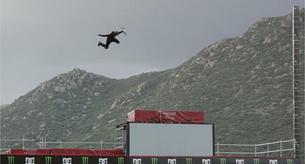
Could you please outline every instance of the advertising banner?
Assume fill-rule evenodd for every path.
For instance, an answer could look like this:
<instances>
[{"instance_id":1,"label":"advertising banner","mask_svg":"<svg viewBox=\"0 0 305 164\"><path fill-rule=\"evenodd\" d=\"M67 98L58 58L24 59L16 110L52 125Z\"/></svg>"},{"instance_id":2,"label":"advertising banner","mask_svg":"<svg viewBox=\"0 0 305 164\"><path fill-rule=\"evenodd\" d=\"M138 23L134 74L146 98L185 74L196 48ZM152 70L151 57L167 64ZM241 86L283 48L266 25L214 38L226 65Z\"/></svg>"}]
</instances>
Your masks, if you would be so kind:
<instances>
[{"instance_id":1,"label":"advertising banner","mask_svg":"<svg viewBox=\"0 0 305 164\"><path fill-rule=\"evenodd\" d=\"M124 157L104 157L90 156L86 157L82 156L26 156L19 156L1 155L1 164L301 164L300 160L292 158L252 158L248 157L242 158L243 157L238 158L218 157L128 157L130 158Z\"/></svg>"}]
</instances>

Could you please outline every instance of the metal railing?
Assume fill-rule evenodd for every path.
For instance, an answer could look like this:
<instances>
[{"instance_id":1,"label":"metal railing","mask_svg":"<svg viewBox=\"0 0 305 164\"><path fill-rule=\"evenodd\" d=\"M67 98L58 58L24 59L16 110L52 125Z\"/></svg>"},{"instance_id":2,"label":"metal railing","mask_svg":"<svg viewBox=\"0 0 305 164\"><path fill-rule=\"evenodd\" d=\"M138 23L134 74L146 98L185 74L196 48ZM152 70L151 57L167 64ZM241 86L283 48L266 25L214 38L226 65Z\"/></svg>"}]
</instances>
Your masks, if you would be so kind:
<instances>
[{"instance_id":1,"label":"metal railing","mask_svg":"<svg viewBox=\"0 0 305 164\"><path fill-rule=\"evenodd\" d=\"M123 147L124 143L120 142L106 142L101 139L99 142L75 142L55 141L47 141L45 138L40 140L28 139L22 138L20 139L0 139L1 146L0 148L0 152L3 152L10 149L36 149L57 148L79 148L100 149L109 149L114 148Z\"/></svg>"},{"instance_id":2,"label":"metal railing","mask_svg":"<svg viewBox=\"0 0 305 164\"><path fill-rule=\"evenodd\" d=\"M264 156L270 157L275 155L281 157L285 156L288 157L293 157L295 152L295 140L280 140L280 141L258 144L225 144L217 143L215 146L215 155L218 156L232 155L247 156L253 156L257 157ZM121 147L125 146L123 142L106 142L101 139L99 142L74 142L52 141L47 141L45 138L40 140L26 139L24 137L21 139L0 139L0 143L10 143L8 147L0 147L0 152L10 149L14 148L27 149L34 149L41 148L39 149L52 148L80 148L101 149L107 149Z\"/></svg>"},{"instance_id":3,"label":"metal railing","mask_svg":"<svg viewBox=\"0 0 305 164\"><path fill-rule=\"evenodd\" d=\"M216 151L215 154L219 156L224 155L236 155L253 156L257 157L261 156L265 156L269 157L274 155L282 157L285 155L286 156L294 156L295 150L295 141L294 139L292 140L282 140L274 142L265 143L259 144L223 144L217 143L215 146Z\"/></svg>"},{"instance_id":4,"label":"metal railing","mask_svg":"<svg viewBox=\"0 0 305 164\"><path fill-rule=\"evenodd\" d=\"M93 148L104 149L115 148L119 146L123 145L123 143L117 142L64 142L60 141L52 142L47 141L49 142L39 142L40 145L43 145L39 147L42 148L72 148L76 146L77 144L77 147Z\"/></svg>"},{"instance_id":5,"label":"metal railing","mask_svg":"<svg viewBox=\"0 0 305 164\"><path fill-rule=\"evenodd\" d=\"M6 150L10 149L14 147L16 147L24 149L26 148L26 144L30 142L34 142L36 140L30 139L25 139L24 137L20 139L0 139L0 144L1 142L0 152L2 152ZM3 143L12 143L14 144L9 144L12 146L4 147L3 148Z\"/></svg>"}]
</instances>

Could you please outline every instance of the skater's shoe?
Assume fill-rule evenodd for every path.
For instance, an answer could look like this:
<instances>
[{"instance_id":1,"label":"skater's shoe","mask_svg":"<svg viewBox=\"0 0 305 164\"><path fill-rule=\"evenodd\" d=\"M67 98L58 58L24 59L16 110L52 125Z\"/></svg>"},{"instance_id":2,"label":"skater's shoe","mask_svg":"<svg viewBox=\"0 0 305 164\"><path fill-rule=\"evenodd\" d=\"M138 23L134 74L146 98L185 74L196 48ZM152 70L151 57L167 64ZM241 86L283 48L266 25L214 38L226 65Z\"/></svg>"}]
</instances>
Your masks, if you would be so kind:
<instances>
[{"instance_id":1,"label":"skater's shoe","mask_svg":"<svg viewBox=\"0 0 305 164\"><path fill-rule=\"evenodd\" d=\"M100 42L99 41L98 46L101 46L105 48L106 49L108 49L108 46Z\"/></svg>"}]
</instances>

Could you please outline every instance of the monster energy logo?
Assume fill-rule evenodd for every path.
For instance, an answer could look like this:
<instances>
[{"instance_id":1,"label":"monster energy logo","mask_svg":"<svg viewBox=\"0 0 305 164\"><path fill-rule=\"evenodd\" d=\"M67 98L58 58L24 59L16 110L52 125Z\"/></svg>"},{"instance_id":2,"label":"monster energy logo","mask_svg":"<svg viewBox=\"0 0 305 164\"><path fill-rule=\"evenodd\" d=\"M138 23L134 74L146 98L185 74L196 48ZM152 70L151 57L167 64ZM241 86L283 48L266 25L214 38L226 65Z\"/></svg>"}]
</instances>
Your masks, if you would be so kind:
<instances>
[{"instance_id":1,"label":"monster energy logo","mask_svg":"<svg viewBox=\"0 0 305 164\"><path fill-rule=\"evenodd\" d=\"M226 164L226 159L224 158L220 158L220 164Z\"/></svg>"},{"instance_id":2,"label":"monster energy logo","mask_svg":"<svg viewBox=\"0 0 305 164\"><path fill-rule=\"evenodd\" d=\"M202 164L211 164L211 159L202 159Z\"/></svg>"},{"instance_id":3,"label":"monster energy logo","mask_svg":"<svg viewBox=\"0 0 305 164\"><path fill-rule=\"evenodd\" d=\"M168 159L168 164L177 164L176 159Z\"/></svg>"},{"instance_id":4,"label":"monster energy logo","mask_svg":"<svg viewBox=\"0 0 305 164\"><path fill-rule=\"evenodd\" d=\"M293 164L293 160L291 159L287 159L287 164Z\"/></svg>"},{"instance_id":5,"label":"monster energy logo","mask_svg":"<svg viewBox=\"0 0 305 164\"><path fill-rule=\"evenodd\" d=\"M99 158L99 164L108 164L108 159L106 158Z\"/></svg>"},{"instance_id":6,"label":"monster energy logo","mask_svg":"<svg viewBox=\"0 0 305 164\"><path fill-rule=\"evenodd\" d=\"M269 164L278 164L278 160L269 160Z\"/></svg>"},{"instance_id":7,"label":"monster energy logo","mask_svg":"<svg viewBox=\"0 0 305 164\"><path fill-rule=\"evenodd\" d=\"M186 158L186 164L192 164L192 158Z\"/></svg>"},{"instance_id":8,"label":"monster energy logo","mask_svg":"<svg viewBox=\"0 0 305 164\"><path fill-rule=\"evenodd\" d=\"M124 164L124 157L118 157L118 161L117 159L118 164Z\"/></svg>"},{"instance_id":9,"label":"monster energy logo","mask_svg":"<svg viewBox=\"0 0 305 164\"><path fill-rule=\"evenodd\" d=\"M26 157L25 160L25 164L35 164L35 158L33 157Z\"/></svg>"},{"instance_id":10,"label":"monster energy logo","mask_svg":"<svg viewBox=\"0 0 305 164\"><path fill-rule=\"evenodd\" d=\"M141 164L142 162L143 161L139 158L140 159L133 159L133 164Z\"/></svg>"},{"instance_id":11,"label":"monster energy logo","mask_svg":"<svg viewBox=\"0 0 305 164\"><path fill-rule=\"evenodd\" d=\"M47 164L51 164L52 162L52 157L45 157L45 163Z\"/></svg>"},{"instance_id":12,"label":"monster energy logo","mask_svg":"<svg viewBox=\"0 0 305 164\"><path fill-rule=\"evenodd\" d=\"M244 159L236 159L236 164L244 164Z\"/></svg>"},{"instance_id":13,"label":"monster energy logo","mask_svg":"<svg viewBox=\"0 0 305 164\"><path fill-rule=\"evenodd\" d=\"M82 161L82 164L88 164L88 157L81 157Z\"/></svg>"},{"instance_id":14,"label":"monster energy logo","mask_svg":"<svg viewBox=\"0 0 305 164\"><path fill-rule=\"evenodd\" d=\"M8 164L14 164L15 157L13 156L8 156Z\"/></svg>"},{"instance_id":15,"label":"monster energy logo","mask_svg":"<svg viewBox=\"0 0 305 164\"><path fill-rule=\"evenodd\" d=\"M157 164L158 162L158 158L151 158L151 163L153 164Z\"/></svg>"},{"instance_id":16,"label":"monster energy logo","mask_svg":"<svg viewBox=\"0 0 305 164\"><path fill-rule=\"evenodd\" d=\"M72 164L72 158L62 158L62 164Z\"/></svg>"},{"instance_id":17,"label":"monster energy logo","mask_svg":"<svg viewBox=\"0 0 305 164\"><path fill-rule=\"evenodd\" d=\"M260 164L260 160L258 159L253 159L254 164Z\"/></svg>"}]
</instances>

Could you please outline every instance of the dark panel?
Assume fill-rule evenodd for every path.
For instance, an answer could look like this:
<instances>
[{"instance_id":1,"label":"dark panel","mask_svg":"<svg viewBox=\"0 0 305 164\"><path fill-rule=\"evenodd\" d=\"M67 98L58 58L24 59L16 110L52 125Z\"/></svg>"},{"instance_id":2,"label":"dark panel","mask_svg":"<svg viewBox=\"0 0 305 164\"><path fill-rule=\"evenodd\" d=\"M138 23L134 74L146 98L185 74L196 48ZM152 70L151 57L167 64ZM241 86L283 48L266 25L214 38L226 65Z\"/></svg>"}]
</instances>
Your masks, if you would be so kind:
<instances>
[{"instance_id":1,"label":"dark panel","mask_svg":"<svg viewBox=\"0 0 305 164\"><path fill-rule=\"evenodd\" d=\"M146 157L130 157L128 160L129 164L300 164L300 161L295 159L279 159L269 158L271 159L265 158L218 158L193 157L194 158L188 157L171 157L163 158L165 157L158 158L154 157L150 158Z\"/></svg>"},{"instance_id":2,"label":"dark panel","mask_svg":"<svg viewBox=\"0 0 305 164\"><path fill-rule=\"evenodd\" d=\"M1 155L1 164L301 164L300 160L295 159L291 159L261 158L220 158L213 157L215 158L203 157L159 157L161 158L153 157L132 157L128 158L122 157L108 157L86 156L19 156Z\"/></svg>"},{"instance_id":3,"label":"dark panel","mask_svg":"<svg viewBox=\"0 0 305 164\"><path fill-rule=\"evenodd\" d=\"M17 156L1 155L1 164L125 164L125 157L107 157L79 156Z\"/></svg>"}]
</instances>

